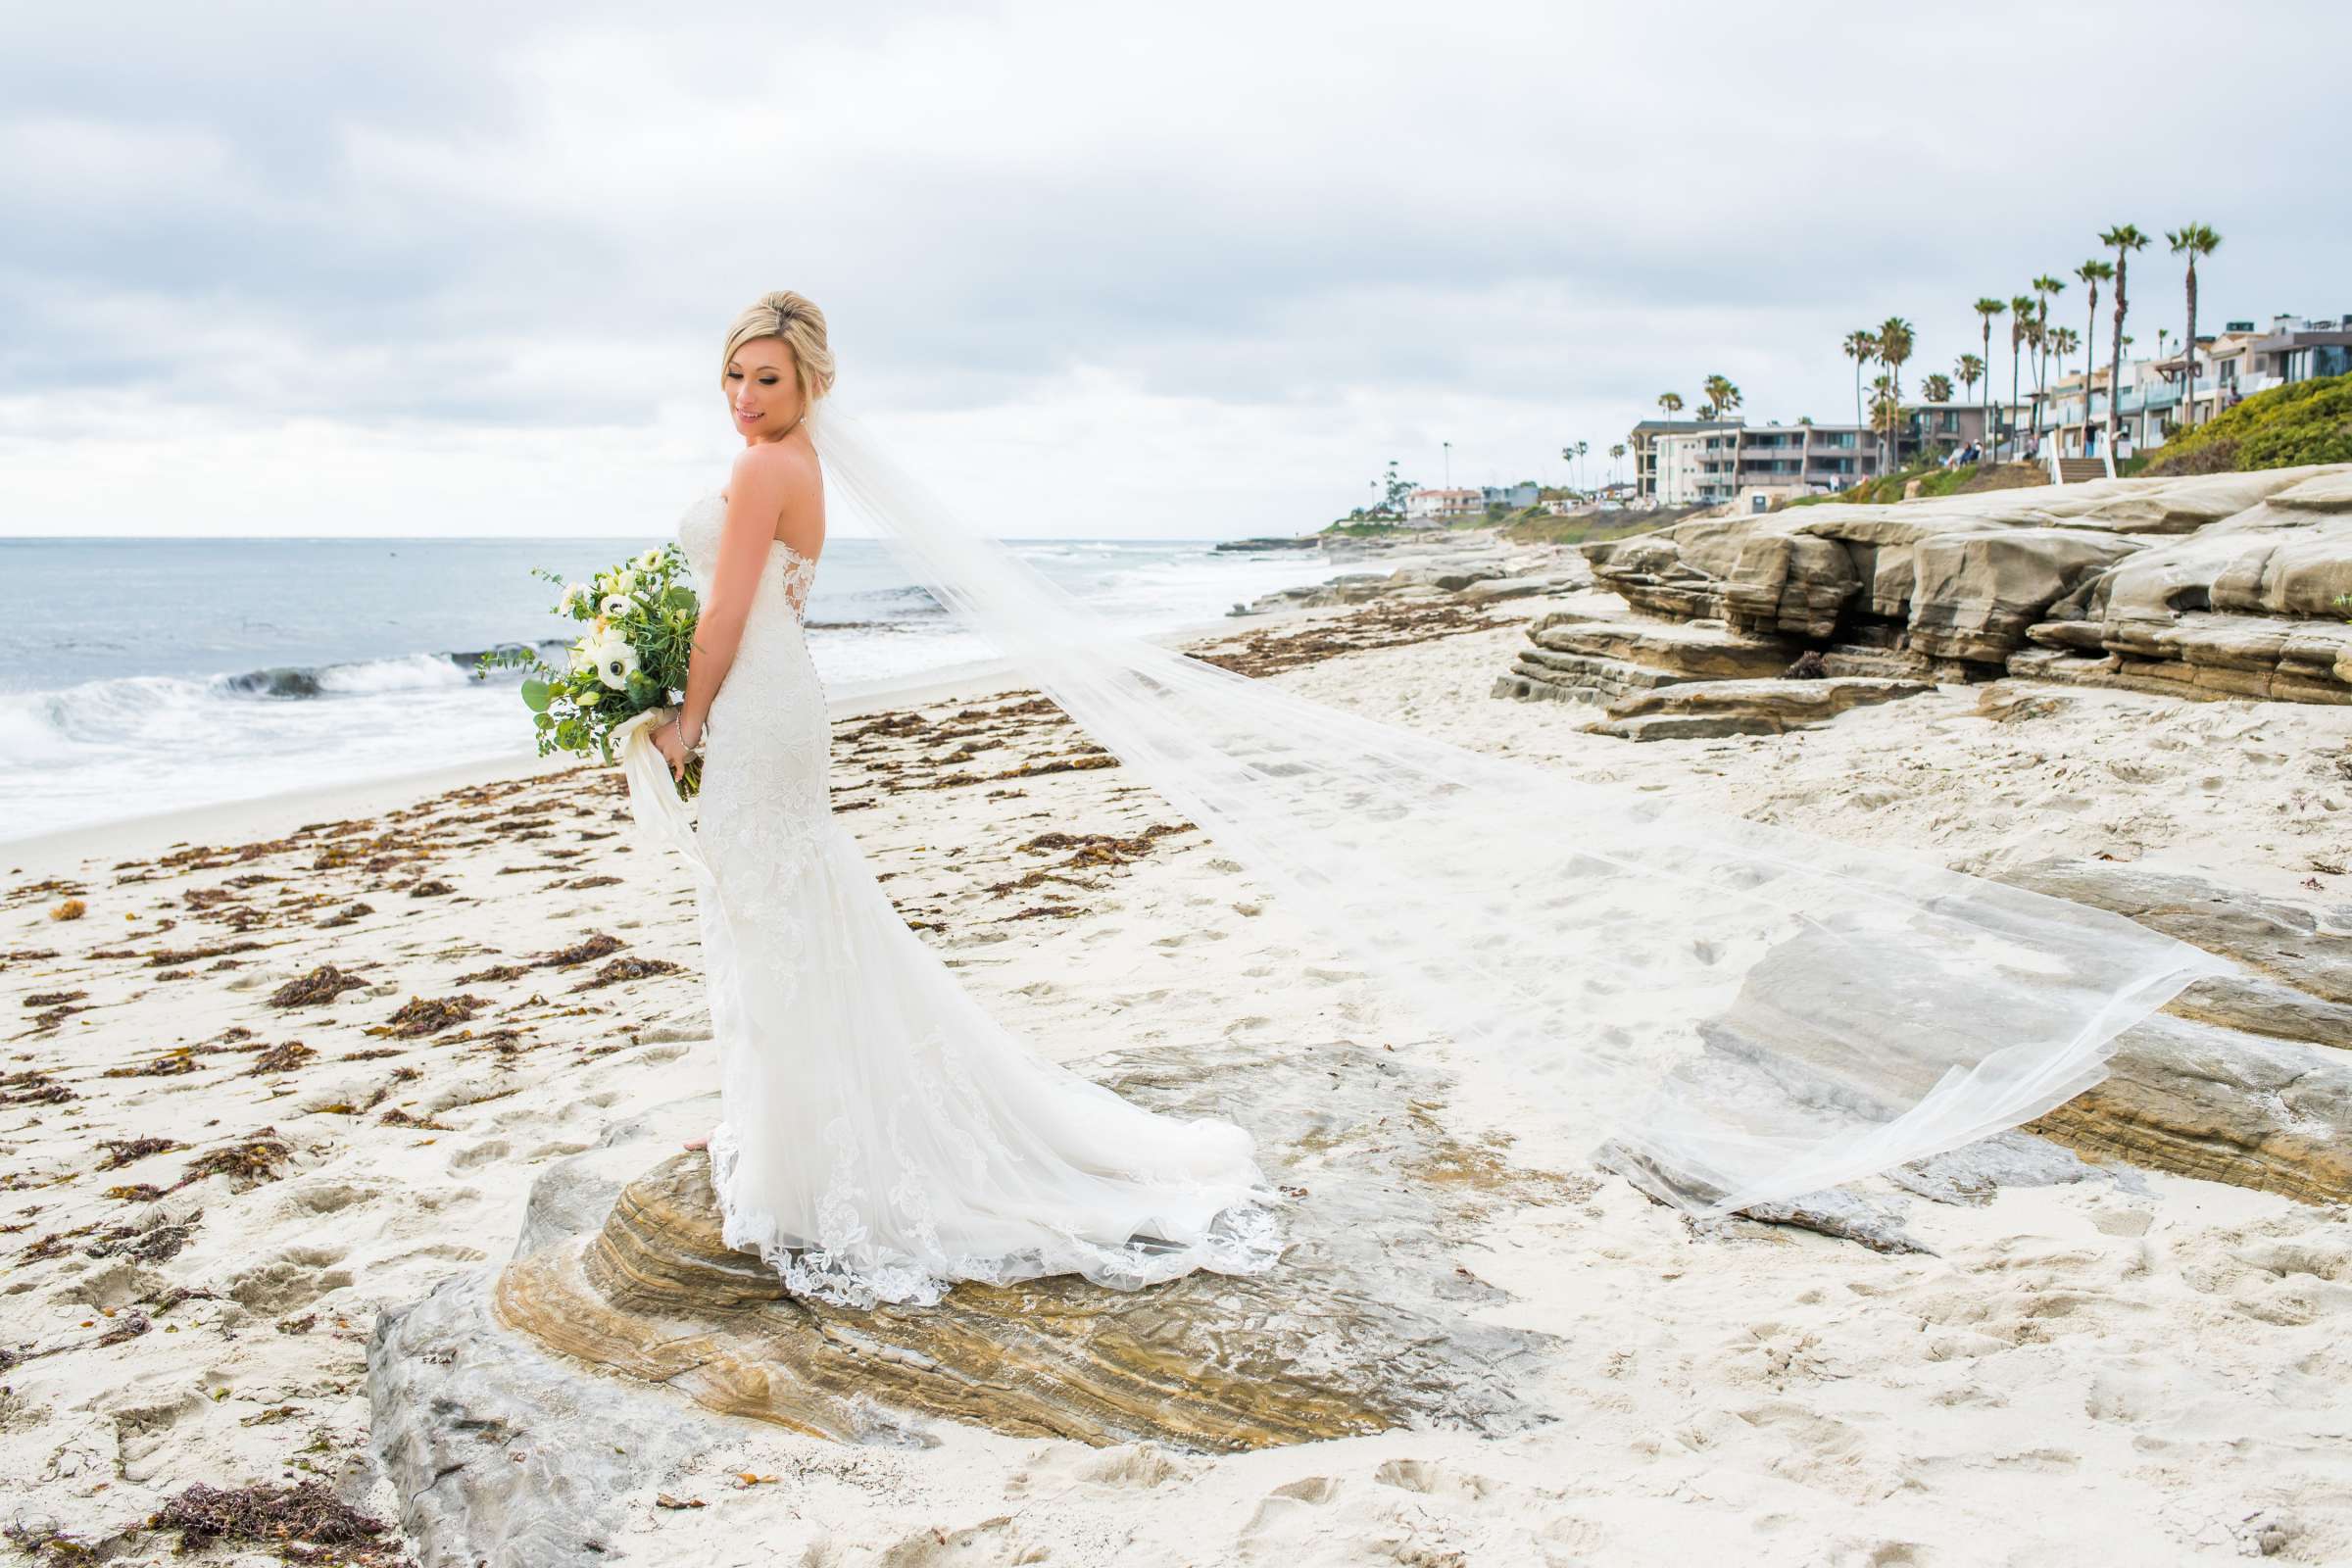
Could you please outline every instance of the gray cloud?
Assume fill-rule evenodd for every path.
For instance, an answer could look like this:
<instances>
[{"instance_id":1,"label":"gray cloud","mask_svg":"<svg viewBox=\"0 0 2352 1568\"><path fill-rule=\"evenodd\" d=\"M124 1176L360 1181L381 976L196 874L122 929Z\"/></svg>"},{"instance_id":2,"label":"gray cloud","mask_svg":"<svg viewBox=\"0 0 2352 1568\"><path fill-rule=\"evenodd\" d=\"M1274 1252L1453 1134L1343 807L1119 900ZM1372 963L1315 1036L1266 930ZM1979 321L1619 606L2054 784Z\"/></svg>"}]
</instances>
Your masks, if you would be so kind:
<instances>
[{"instance_id":1,"label":"gray cloud","mask_svg":"<svg viewBox=\"0 0 2352 1568\"><path fill-rule=\"evenodd\" d=\"M1212 445L1246 424L1364 454L1450 433L1526 472L1575 435L1604 447L1664 389L1731 373L1760 417L1851 412L1843 331L1899 313L1920 327L1919 375L1976 343L1968 301L2082 261L2107 222L2213 221L2229 240L2205 275L2208 317L2338 309L2352 218L2279 148L2334 146L2347 126L2337 97L2276 90L2276 59L2338 57L2352 31L2340 5L2021 7L1891 17L1878 7L1605 9L1496 3L1455 6L1197 7L1153 16L1077 5L912 8L651 25L640 8L130 6L17 22L0 68L0 408L15 442L94 442L84 406L111 398L256 435L304 419L410 441L428 466L455 437L673 430L709 392L711 342L743 298L783 283L826 304L859 401L917 419L982 467L1007 415L1118 396ZM1227 458L1256 466L1257 523L1312 523L1317 493L1351 505L1361 472L1308 477L1275 451ZM2142 341L2179 313L2171 263L2149 252L2132 294ZM2194 60L2200 113L2181 109L2182 37L2233 31ZM1090 444L1071 472L1108 474L1121 460Z\"/></svg>"}]
</instances>

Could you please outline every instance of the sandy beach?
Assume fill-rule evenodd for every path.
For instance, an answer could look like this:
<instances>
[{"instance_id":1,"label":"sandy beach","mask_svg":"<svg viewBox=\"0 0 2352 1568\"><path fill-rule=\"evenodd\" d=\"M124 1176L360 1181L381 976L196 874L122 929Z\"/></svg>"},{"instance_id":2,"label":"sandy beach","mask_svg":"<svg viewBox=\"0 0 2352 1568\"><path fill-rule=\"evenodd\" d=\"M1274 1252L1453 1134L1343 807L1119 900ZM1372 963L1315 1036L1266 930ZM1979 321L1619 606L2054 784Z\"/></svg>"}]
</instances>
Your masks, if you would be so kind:
<instances>
[{"instance_id":1,"label":"sandy beach","mask_svg":"<svg viewBox=\"0 0 2352 1568\"><path fill-rule=\"evenodd\" d=\"M1191 826L1032 694L990 685L838 715L833 798L904 913L1004 1020L1055 1058L1106 1077L1121 1062L1250 1062L1273 1105L1310 1103L1338 1056L1392 1055L1419 1115L1536 1186L1438 1237L1477 1319L1552 1345L1512 1431L1424 1426L1230 1455L1026 1439L932 1420L912 1445L845 1446L717 1414L705 1451L635 1478L623 1523L579 1560L727 1564L1684 1564L1698 1554L1769 1564L2338 1561L2352 1555L2352 1228L2342 1207L2121 1167L1970 1205L1918 1202L1879 1183L1928 1251L1888 1255L1799 1230L1741 1222L1703 1228L1513 1131L1510 1086L1462 1070ZM180 1537L144 1522L184 1488L320 1479L379 1521L403 1510L370 1446L367 1349L378 1313L509 1260L537 1176L577 1156L649 1167L708 1123L711 1060L686 875L628 843L616 774L521 764L229 808L1 848L8 1060L0 1078L0 1520L31 1544L63 1532L122 1564L170 1561ZM2352 709L1995 683L1946 687L1793 735L1635 745L1583 732L1578 711L1488 697L1532 612L1576 602L1552 597L1459 612L1377 606L1245 629L1221 647L1265 680L1463 744L1986 874L2063 854L2175 869L2336 909L2352 871ZM1305 1206L1347 1143L1262 1150ZM394 1535L312 1560L406 1561ZM205 1561L278 1562L270 1548L225 1544ZM540 1435L484 1436L521 1464Z\"/></svg>"}]
</instances>

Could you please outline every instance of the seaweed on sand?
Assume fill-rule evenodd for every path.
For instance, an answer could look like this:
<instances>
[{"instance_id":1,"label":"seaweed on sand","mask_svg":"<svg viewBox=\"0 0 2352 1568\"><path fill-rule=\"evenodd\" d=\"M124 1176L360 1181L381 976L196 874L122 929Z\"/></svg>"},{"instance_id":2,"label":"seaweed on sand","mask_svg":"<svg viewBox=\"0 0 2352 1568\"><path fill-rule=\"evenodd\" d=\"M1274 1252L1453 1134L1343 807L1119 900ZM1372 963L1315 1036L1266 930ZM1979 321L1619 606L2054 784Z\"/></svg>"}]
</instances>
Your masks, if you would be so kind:
<instances>
[{"instance_id":1,"label":"seaweed on sand","mask_svg":"<svg viewBox=\"0 0 2352 1568\"><path fill-rule=\"evenodd\" d=\"M267 999L268 1004L276 1007L290 1007L330 1004L345 990L363 988L366 983L357 977L330 964L321 964L306 975L281 986Z\"/></svg>"},{"instance_id":2,"label":"seaweed on sand","mask_svg":"<svg viewBox=\"0 0 2352 1568\"><path fill-rule=\"evenodd\" d=\"M357 1563L392 1561L391 1547L380 1545L390 1526L341 1501L322 1482L311 1480L292 1487L259 1484L227 1490L195 1483L168 1500L147 1522L151 1530L180 1532L182 1552L199 1550L218 1541L362 1548L349 1559Z\"/></svg>"}]
</instances>

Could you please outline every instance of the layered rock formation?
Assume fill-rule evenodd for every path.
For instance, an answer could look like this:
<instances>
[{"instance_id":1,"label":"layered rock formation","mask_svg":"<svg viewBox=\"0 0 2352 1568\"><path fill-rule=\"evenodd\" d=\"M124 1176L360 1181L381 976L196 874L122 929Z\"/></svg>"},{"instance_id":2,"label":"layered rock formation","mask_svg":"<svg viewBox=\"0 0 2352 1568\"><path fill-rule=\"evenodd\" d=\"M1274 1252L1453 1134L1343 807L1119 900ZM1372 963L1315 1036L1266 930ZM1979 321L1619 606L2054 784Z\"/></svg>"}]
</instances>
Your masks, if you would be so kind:
<instances>
[{"instance_id":1,"label":"layered rock formation","mask_svg":"<svg viewBox=\"0 0 2352 1568\"><path fill-rule=\"evenodd\" d=\"M1639 537L1584 546L1599 587L1616 593L1638 616L1604 630L1540 620L1495 696L1576 701L1607 710L1593 730L1638 739L1779 732L1864 703L1907 694L1911 682L2019 676L2202 696L2352 704L2352 466L2160 480L2116 480L1883 505L1824 505L1753 516L1687 521ZM1807 693L1766 687L1712 693L1687 689L1691 682L1763 680L1809 650L1822 655L1831 678L1868 677L1879 683Z\"/></svg>"},{"instance_id":2,"label":"layered rock formation","mask_svg":"<svg viewBox=\"0 0 2352 1568\"><path fill-rule=\"evenodd\" d=\"M2352 628L2343 627L2339 599L2352 591L2352 467L2336 466L2156 480L2114 480L1883 505L1826 505L1740 518L1685 522L1652 535L1584 547L1599 581L1639 611L1671 618L1718 618L1738 632L1785 637L1815 645L1879 640L1976 677L2003 672L2210 694L2352 703Z\"/></svg>"},{"instance_id":3,"label":"layered rock formation","mask_svg":"<svg viewBox=\"0 0 2352 1568\"><path fill-rule=\"evenodd\" d=\"M1305 1355L1311 1337L1283 1305L1294 1285L1200 1277L1133 1298L1068 1276L1010 1287L961 1286L941 1306L854 1310L781 1296L772 1270L723 1244L705 1155L678 1154L627 1186L594 1237L519 1259L500 1275L493 1299L499 1321L581 1361L673 1388L710 1408L842 1442L875 1441L903 1428L909 1416L948 1417L1020 1436L1069 1438L1099 1446L1143 1440L1221 1452L1372 1432L1402 1423L1412 1402L1407 1383L1393 1387L1379 1374L1387 1354L1412 1355L1408 1343L1379 1343L1377 1359L1348 1354L1348 1333L1326 1340L1340 1356ZM1235 1322L1260 1323L1267 1331L1235 1338Z\"/></svg>"},{"instance_id":4,"label":"layered rock formation","mask_svg":"<svg viewBox=\"0 0 2352 1568\"><path fill-rule=\"evenodd\" d=\"M1291 1197L1282 1216L1289 1247L1276 1274L1251 1279L1200 1275L1148 1291L1119 1294L1065 1277L1002 1288L962 1285L937 1306L858 1312L787 1298L760 1261L723 1247L702 1154L675 1154L677 1131L710 1124L707 1102L619 1129L608 1146L551 1166L536 1182L516 1257L496 1273L462 1278L378 1321L368 1356L375 1452L408 1502L404 1521L427 1563L570 1564L615 1521L632 1487L730 1438L730 1417L852 1445L926 1447L942 1421L1102 1446L1146 1441L1194 1451L1235 1451L1402 1427L1451 1426L1505 1434L1547 1419L1524 1395L1556 1347L1547 1337L1480 1320L1504 1296L1456 1267L1456 1249L1496 1206L1582 1200L1594 1182L1509 1165L1496 1152L1453 1142L1433 1117L1444 1088L1379 1047L1337 1041L1302 1049L1313 1070L1298 1079L1263 1053L1219 1045L1137 1052L1119 1060L1110 1081L1125 1094L1164 1108L1240 1117Z\"/></svg>"},{"instance_id":5,"label":"layered rock formation","mask_svg":"<svg viewBox=\"0 0 2352 1568\"><path fill-rule=\"evenodd\" d=\"M1804 649L1791 638L1735 630L1720 620L1649 621L1600 619L1581 611L1544 614L1533 623L1508 674L1498 678L1493 696L1586 705L1604 710L1587 729L1631 740L1708 738L1739 734L1776 734L1825 721L1840 711L1929 691L1927 662L1855 647L1816 659L1794 679L1788 673Z\"/></svg>"},{"instance_id":6,"label":"layered rock formation","mask_svg":"<svg viewBox=\"0 0 2352 1568\"><path fill-rule=\"evenodd\" d=\"M1570 555L1564 566L1558 547L1513 545L1486 531L1368 539L1324 535L1323 552L1329 562L1398 562L1387 570L1345 571L1324 582L1276 591L1231 609L1232 615L1254 615L1295 609L1356 605L1390 598L1441 600L1453 597L1475 605L1554 592L1583 582L1588 576L1580 559Z\"/></svg>"},{"instance_id":7,"label":"layered rock formation","mask_svg":"<svg viewBox=\"0 0 2352 1568\"><path fill-rule=\"evenodd\" d=\"M2241 973L2193 985L2156 1018L2121 1036L2109 1078L2035 1123L2037 1130L2086 1154L2283 1194L2307 1201L2352 1201L2352 932L2319 910L2283 900L2257 898L2196 877L2106 862L2069 860L2025 867L2002 878L2019 886L2110 909L2238 962Z\"/></svg>"}]
</instances>

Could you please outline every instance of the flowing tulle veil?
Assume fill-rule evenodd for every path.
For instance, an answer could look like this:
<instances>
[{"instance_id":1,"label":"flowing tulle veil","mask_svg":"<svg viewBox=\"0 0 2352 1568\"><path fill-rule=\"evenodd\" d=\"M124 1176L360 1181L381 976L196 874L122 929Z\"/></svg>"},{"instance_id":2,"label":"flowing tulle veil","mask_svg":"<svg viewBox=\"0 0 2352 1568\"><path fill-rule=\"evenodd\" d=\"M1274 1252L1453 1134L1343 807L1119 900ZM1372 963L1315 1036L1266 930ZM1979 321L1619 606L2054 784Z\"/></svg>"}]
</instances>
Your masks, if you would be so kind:
<instances>
[{"instance_id":1,"label":"flowing tulle veil","mask_svg":"<svg viewBox=\"0 0 2352 1568\"><path fill-rule=\"evenodd\" d=\"M1354 957L1466 1063L1512 1087L1516 1119L1570 1139L1671 1201L1715 1214L1806 1194L1959 1147L2035 1117L2102 1078L2116 1036L2223 962L2115 915L1886 854L1723 815L1445 743L1335 710L1120 633L1003 547L972 532L829 399L808 420L834 506L869 523L929 591L1307 923ZM664 774L641 764L640 816L675 817ZM675 845L675 822L647 823Z\"/></svg>"}]
</instances>

